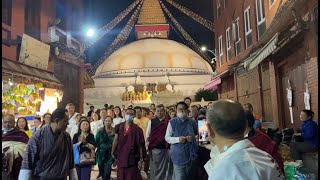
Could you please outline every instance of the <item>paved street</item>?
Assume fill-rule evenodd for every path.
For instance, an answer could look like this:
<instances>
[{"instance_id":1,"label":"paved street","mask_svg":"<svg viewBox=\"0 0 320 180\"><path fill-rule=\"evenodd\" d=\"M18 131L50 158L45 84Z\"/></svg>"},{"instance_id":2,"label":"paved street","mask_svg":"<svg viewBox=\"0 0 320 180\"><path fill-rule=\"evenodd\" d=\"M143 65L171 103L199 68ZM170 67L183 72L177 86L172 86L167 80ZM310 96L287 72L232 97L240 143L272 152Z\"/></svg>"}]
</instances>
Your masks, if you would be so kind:
<instances>
[{"instance_id":1,"label":"paved street","mask_svg":"<svg viewBox=\"0 0 320 180\"><path fill-rule=\"evenodd\" d=\"M98 175L98 170L97 166L95 166L92 171L91 174L91 179L89 180L96 180L96 178ZM117 176L116 178L116 170L113 170L111 174L111 180L116 180ZM142 176L144 180L149 180L145 174L146 173L142 173Z\"/></svg>"}]
</instances>

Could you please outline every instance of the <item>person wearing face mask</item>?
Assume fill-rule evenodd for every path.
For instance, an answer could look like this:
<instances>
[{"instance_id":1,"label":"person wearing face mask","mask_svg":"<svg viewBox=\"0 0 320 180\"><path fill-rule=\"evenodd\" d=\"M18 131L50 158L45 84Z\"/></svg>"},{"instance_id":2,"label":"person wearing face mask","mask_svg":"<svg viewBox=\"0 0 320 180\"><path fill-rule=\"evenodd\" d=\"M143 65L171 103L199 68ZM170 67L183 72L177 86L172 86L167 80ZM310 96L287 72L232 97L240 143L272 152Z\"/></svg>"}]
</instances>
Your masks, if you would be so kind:
<instances>
[{"instance_id":1,"label":"person wearing face mask","mask_svg":"<svg viewBox=\"0 0 320 180\"><path fill-rule=\"evenodd\" d=\"M209 180L281 180L285 179L280 168L273 158L267 153L255 147L248 139L244 139L244 134L247 122L244 110L241 104L232 100L227 99L223 100L219 100L213 103L208 109L206 113L207 127L210 141L216 145L211 152L211 157L213 157L205 166L207 172L209 176Z\"/></svg>"},{"instance_id":2,"label":"person wearing face mask","mask_svg":"<svg viewBox=\"0 0 320 180\"><path fill-rule=\"evenodd\" d=\"M7 179L12 179L17 180L18 178L21 165L22 161L23 158L25 153L24 152L25 148L27 145L29 138L25 132L20 130L19 129L15 127L15 117L12 115L7 115L3 117L2 123L4 127L4 132L2 136L2 162L6 161L6 166L2 166L3 170L5 169Z\"/></svg>"},{"instance_id":3,"label":"person wearing face mask","mask_svg":"<svg viewBox=\"0 0 320 180\"><path fill-rule=\"evenodd\" d=\"M141 128L137 125L132 122L135 116L135 109L127 109L125 117L126 122L123 122L115 126L115 135L112 147L112 155L116 162L117 168L117 178L123 180L123 179L128 180L138 180L142 179L140 171L142 168L143 163L146 156L145 142L143 132Z\"/></svg>"},{"instance_id":4,"label":"person wearing face mask","mask_svg":"<svg viewBox=\"0 0 320 180\"><path fill-rule=\"evenodd\" d=\"M171 145L170 152L170 156L173 163L174 180L192 180L194 172L193 173L194 169L191 168L194 160L196 159L197 155L198 146L196 141L196 137L198 133L198 129L196 123L193 119L188 117L188 105L184 102L180 102L176 104L177 112L177 117L170 120L170 121L166 130L165 139Z\"/></svg>"},{"instance_id":5,"label":"person wearing face mask","mask_svg":"<svg viewBox=\"0 0 320 180\"><path fill-rule=\"evenodd\" d=\"M39 179L42 180L66 180L68 175L70 180L78 180L78 178L75 167L74 162L72 142L70 135L66 131L68 123L68 117L65 109L59 108L53 111L49 124L50 125L45 126L35 133L30 139L26 148L19 175L19 180Z\"/></svg>"}]
</instances>

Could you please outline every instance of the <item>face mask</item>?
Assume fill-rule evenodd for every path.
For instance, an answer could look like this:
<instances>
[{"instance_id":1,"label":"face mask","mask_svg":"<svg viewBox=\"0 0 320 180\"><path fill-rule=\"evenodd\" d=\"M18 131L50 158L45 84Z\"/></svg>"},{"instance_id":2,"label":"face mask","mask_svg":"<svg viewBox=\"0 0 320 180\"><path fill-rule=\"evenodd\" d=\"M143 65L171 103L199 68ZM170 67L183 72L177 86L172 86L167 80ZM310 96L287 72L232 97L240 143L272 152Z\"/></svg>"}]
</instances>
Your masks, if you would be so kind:
<instances>
[{"instance_id":1,"label":"face mask","mask_svg":"<svg viewBox=\"0 0 320 180\"><path fill-rule=\"evenodd\" d=\"M6 133L11 131L15 128L9 128L11 129L4 128L4 132Z\"/></svg>"},{"instance_id":2,"label":"face mask","mask_svg":"<svg viewBox=\"0 0 320 180\"><path fill-rule=\"evenodd\" d=\"M187 115L187 114L182 112L178 112L177 114L177 118L178 117L182 119L186 119Z\"/></svg>"},{"instance_id":3,"label":"face mask","mask_svg":"<svg viewBox=\"0 0 320 180\"><path fill-rule=\"evenodd\" d=\"M130 115L125 115L125 120L128 122L132 122L133 121L133 117Z\"/></svg>"}]
</instances>

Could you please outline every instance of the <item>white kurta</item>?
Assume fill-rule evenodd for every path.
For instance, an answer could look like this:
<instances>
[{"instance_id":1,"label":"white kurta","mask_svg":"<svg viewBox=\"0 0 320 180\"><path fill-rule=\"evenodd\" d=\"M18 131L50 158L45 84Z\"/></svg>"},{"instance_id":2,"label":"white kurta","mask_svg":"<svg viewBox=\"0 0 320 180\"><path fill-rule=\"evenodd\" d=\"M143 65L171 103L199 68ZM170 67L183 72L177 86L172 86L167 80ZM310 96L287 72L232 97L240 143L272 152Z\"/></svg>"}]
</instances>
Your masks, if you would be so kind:
<instances>
[{"instance_id":1,"label":"white kurta","mask_svg":"<svg viewBox=\"0 0 320 180\"><path fill-rule=\"evenodd\" d=\"M216 156L213 161L208 161L211 165L206 164L206 169L209 175L209 180L276 180L285 179L280 169L277 164L269 154L255 147L249 140L245 139L234 144L225 152L220 154L216 152L215 154Z\"/></svg>"},{"instance_id":2,"label":"white kurta","mask_svg":"<svg viewBox=\"0 0 320 180\"><path fill-rule=\"evenodd\" d=\"M80 113L75 112L71 118L69 119L68 123L69 123L66 130L70 135L72 127L76 125L75 117L78 116L76 115Z\"/></svg>"},{"instance_id":3,"label":"white kurta","mask_svg":"<svg viewBox=\"0 0 320 180\"><path fill-rule=\"evenodd\" d=\"M101 119L97 121L96 122L94 126L93 133L95 137L97 133L100 127L101 128L103 125L103 120Z\"/></svg>"}]
</instances>

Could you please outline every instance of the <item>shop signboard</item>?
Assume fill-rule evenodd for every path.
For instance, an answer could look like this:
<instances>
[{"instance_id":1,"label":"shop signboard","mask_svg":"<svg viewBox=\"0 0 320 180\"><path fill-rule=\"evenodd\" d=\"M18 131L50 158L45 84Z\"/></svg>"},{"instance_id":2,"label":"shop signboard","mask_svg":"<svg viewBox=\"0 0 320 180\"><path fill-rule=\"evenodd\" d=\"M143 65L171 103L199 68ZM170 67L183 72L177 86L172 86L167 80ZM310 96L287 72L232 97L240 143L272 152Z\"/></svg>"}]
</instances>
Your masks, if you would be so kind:
<instances>
[{"instance_id":1,"label":"shop signboard","mask_svg":"<svg viewBox=\"0 0 320 180\"><path fill-rule=\"evenodd\" d=\"M48 66L49 54L50 50L50 46L44 43L25 34L23 34L19 58L19 62L37 68L45 70L47 70Z\"/></svg>"}]
</instances>

